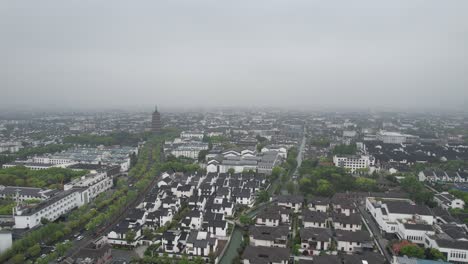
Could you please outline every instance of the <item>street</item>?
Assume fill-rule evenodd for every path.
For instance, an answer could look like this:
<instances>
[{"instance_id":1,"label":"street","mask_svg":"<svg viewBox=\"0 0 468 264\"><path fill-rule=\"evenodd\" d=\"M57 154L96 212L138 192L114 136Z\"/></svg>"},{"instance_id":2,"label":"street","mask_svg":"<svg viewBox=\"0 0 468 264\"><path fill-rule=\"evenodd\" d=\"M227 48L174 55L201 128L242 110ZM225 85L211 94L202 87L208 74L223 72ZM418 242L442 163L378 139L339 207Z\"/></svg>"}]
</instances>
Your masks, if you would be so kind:
<instances>
[{"instance_id":1,"label":"street","mask_svg":"<svg viewBox=\"0 0 468 264\"><path fill-rule=\"evenodd\" d=\"M367 212L364 206L359 206L357 207L362 217L365 224L368 228L377 243L377 245L379 249L389 263L391 263L392 259L392 257L387 250L388 240L382 237L380 230L380 229L374 221L372 216Z\"/></svg>"}]
</instances>

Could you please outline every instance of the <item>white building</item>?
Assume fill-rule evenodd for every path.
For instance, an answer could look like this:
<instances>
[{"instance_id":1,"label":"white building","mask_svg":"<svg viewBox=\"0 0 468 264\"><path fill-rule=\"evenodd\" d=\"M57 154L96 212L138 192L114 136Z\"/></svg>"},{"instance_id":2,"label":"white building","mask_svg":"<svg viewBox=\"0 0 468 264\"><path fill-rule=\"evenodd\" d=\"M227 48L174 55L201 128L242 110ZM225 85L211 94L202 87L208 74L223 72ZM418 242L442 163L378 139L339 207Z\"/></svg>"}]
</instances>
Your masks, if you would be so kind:
<instances>
[{"instance_id":1,"label":"white building","mask_svg":"<svg viewBox=\"0 0 468 264\"><path fill-rule=\"evenodd\" d=\"M263 153L272 152L280 153L279 154L283 159L287 159L287 149L286 147L270 145L271 146L266 146L261 149L262 154Z\"/></svg>"},{"instance_id":2,"label":"white building","mask_svg":"<svg viewBox=\"0 0 468 264\"><path fill-rule=\"evenodd\" d=\"M92 200L101 193L110 189L113 185L113 181L111 177L108 177L106 173L102 173L92 172L94 173L87 174L64 185L64 191L69 190L73 188L73 187L77 187L86 188L86 192L88 192L89 199Z\"/></svg>"},{"instance_id":3,"label":"white building","mask_svg":"<svg viewBox=\"0 0 468 264\"><path fill-rule=\"evenodd\" d=\"M335 155L333 158L333 162L336 167L342 167L348 169L349 169L353 172L354 172L359 169L368 169L373 166L375 165L375 158L371 156L363 155L357 156L353 155L347 156L339 156Z\"/></svg>"},{"instance_id":4,"label":"white building","mask_svg":"<svg viewBox=\"0 0 468 264\"><path fill-rule=\"evenodd\" d=\"M24 162L20 162L18 161L16 162L4 164L2 166L4 169L19 166L23 166L28 169L33 170L43 170L51 168L64 168L68 166L68 165L72 165L74 163L64 164L48 164L42 163Z\"/></svg>"},{"instance_id":5,"label":"white building","mask_svg":"<svg viewBox=\"0 0 468 264\"><path fill-rule=\"evenodd\" d=\"M413 243L420 244L424 244L424 240L427 234L428 235L434 235L435 231L433 230L432 225L425 224L421 224L408 222L404 223L403 221L397 221L397 233L398 237L402 240L407 240Z\"/></svg>"},{"instance_id":6,"label":"white building","mask_svg":"<svg viewBox=\"0 0 468 264\"><path fill-rule=\"evenodd\" d=\"M32 228L41 224L41 219L44 218L50 221L54 221L63 215L68 213L72 210L85 204L85 194L82 189L70 189L72 190L64 191L39 204L35 208L21 207L15 208L14 218L15 222L14 228L19 229Z\"/></svg>"},{"instance_id":7,"label":"white building","mask_svg":"<svg viewBox=\"0 0 468 264\"><path fill-rule=\"evenodd\" d=\"M445 255L447 259L450 263L468 263L468 241L464 240L445 239L437 238L437 236L432 236L426 235L424 242L426 248L434 248L438 249L441 253Z\"/></svg>"},{"instance_id":8,"label":"white building","mask_svg":"<svg viewBox=\"0 0 468 264\"><path fill-rule=\"evenodd\" d=\"M390 132L381 130L376 134L377 140L384 142L382 143L391 144L401 144L412 141L415 141L418 137L411 135L406 134L402 134L398 132Z\"/></svg>"},{"instance_id":9,"label":"white building","mask_svg":"<svg viewBox=\"0 0 468 264\"><path fill-rule=\"evenodd\" d=\"M7 186L0 186L0 198L19 199L17 200L22 201L32 199L45 200L49 198L57 192L49 189L45 189L30 187Z\"/></svg>"},{"instance_id":10,"label":"white building","mask_svg":"<svg viewBox=\"0 0 468 264\"><path fill-rule=\"evenodd\" d=\"M96 197L99 194L111 188L113 184L112 179L105 174L92 174L77 181L69 184L65 186L65 190L31 208L24 206L19 206L14 210L15 228L19 229L32 228L40 224L40 220L44 218L50 221L54 221L62 215L69 213L72 210L86 204Z\"/></svg>"},{"instance_id":11,"label":"white building","mask_svg":"<svg viewBox=\"0 0 468 264\"><path fill-rule=\"evenodd\" d=\"M410 200L406 199L381 198L369 197L366 200L366 208L373 217L382 231L388 233L396 233L398 230L398 221L405 223L413 221L417 221L419 223L424 223L430 225L434 224L434 217L430 210L427 206L417 205Z\"/></svg>"},{"instance_id":12,"label":"white building","mask_svg":"<svg viewBox=\"0 0 468 264\"><path fill-rule=\"evenodd\" d=\"M4 152L15 153L19 151L22 147L22 146L21 142L0 142L0 153Z\"/></svg>"},{"instance_id":13,"label":"white building","mask_svg":"<svg viewBox=\"0 0 468 264\"><path fill-rule=\"evenodd\" d=\"M202 140L204 136L204 132L202 131L183 131L182 133L181 131L180 137L183 139L195 139Z\"/></svg>"},{"instance_id":14,"label":"white building","mask_svg":"<svg viewBox=\"0 0 468 264\"><path fill-rule=\"evenodd\" d=\"M447 192L443 192L434 195L434 201L441 207L447 210L450 209L464 209L465 203L464 201L458 198Z\"/></svg>"},{"instance_id":15,"label":"white building","mask_svg":"<svg viewBox=\"0 0 468 264\"><path fill-rule=\"evenodd\" d=\"M212 235L208 232L198 231L191 231L187 239L186 248L186 253L190 255L207 257L211 253L216 252L218 244L218 239L210 236Z\"/></svg>"},{"instance_id":16,"label":"white building","mask_svg":"<svg viewBox=\"0 0 468 264\"><path fill-rule=\"evenodd\" d=\"M208 150L209 146L208 143L198 142L186 142L186 143L174 145L170 150L170 153L176 157L186 157L194 159L198 159L198 156L201 150Z\"/></svg>"}]
</instances>

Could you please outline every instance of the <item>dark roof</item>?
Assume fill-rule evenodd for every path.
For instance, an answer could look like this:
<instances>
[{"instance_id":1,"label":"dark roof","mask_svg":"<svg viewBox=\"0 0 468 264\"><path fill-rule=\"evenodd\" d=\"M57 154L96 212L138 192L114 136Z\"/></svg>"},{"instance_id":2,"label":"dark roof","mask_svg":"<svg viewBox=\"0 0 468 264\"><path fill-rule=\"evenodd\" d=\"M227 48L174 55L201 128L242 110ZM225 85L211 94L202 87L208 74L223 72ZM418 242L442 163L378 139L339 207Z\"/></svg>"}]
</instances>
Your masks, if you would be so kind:
<instances>
[{"instance_id":1,"label":"dark roof","mask_svg":"<svg viewBox=\"0 0 468 264\"><path fill-rule=\"evenodd\" d=\"M461 239L468 239L468 237L464 229L464 228L461 227L456 225L451 224L447 224L445 225L440 225L441 228L447 235L456 240Z\"/></svg>"},{"instance_id":2,"label":"dark roof","mask_svg":"<svg viewBox=\"0 0 468 264\"><path fill-rule=\"evenodd\" d=\"M328 241L330 240L332 236L331 231L330 229L320 228L301 228L300 231L300 238L305 240L322 241Z\"/></svg>"},{"instance_id":3,"label":"dark roof","mask_svg":"<svg viewBox=\"0 0 468 264\"><path fill-rule=\"evenodd\" d=\"M394 213L407 214L414 215L412 214L425 215L432 215L430 209L426 206L414 204L411 204L407 202L401 201L384 201L387 206L389 213Z\"/></svg>"},{"instance_id":4,"label":"dark roof","mask_svg":"<svg viewBox=\"0 0 468 264\"><path fill-rule=\"evenodd\" d=\"M214 245L216 242L216 238L212 238L209 232L205 232L206 236L202 237L204 238L199 238L199 231L194 230L192 231L191 231L187 239L187 243L190 243L194 245L194 247L202 248L206 248L208 244L209 245Z\"/></svg>"},{"instance_id":5,"label":"dark roof","mask_svg":"<svg viewBox=\"0 0 468 264\"><path fill-rule=\"evenodd\" d=\"M276 227L260 226L250 226L249 231L250 235L255 239L260 240L273 240L284 237L287 237L289 233L289 227L287 226Z\"/></svg>"},{"instance_id":6,"label":"dark roof","mask_svg":"<svg viewBox=\"0 0 468 264\"><path fill-rule=\"evenodd\" d=\"M314 205L329 205L330 203L330 199L327 197L314 197L309 199L308 198L309 202L307 203Z\"/></svg>"},{"instance_id":7,"label":"dark roof","mask_svg":"<svg viewBox=\"0 0 468 264\"><path fill-rule=\"evenodd\" d=\"M369 264L382 264L386 263L384 256L378 253L372 252L364 252L361 254L357 254L347 255L347 254L342 256L343 260L343 264L361 264L366 263L363 261L365 261Z\"/></svg>"},{"instance_id":8,"label":"dark roof","mask_svg":"<svg viewBox=\"0 0 468 264\"><path fill-rule=\"evenodd\" d=\"M433 231L432 226L433 225L421 224L413 224L405 223L404 225L405 229L413 230L428 231Z\"/></svg>"},{"instance_id":9,"label":"dark roof","mask_svg":"<svg viewBox=\"0 0 468 264\"><path fill-rule=\"evenodd\" d=\"M350 214L350 216L347 216L343 214L337 213L333 215L333 222L335 222L345 224L361 225L362 224L362 220L360 215L358 214Z\"/></svg>"},{"instance_id":10,"label":"dark roof","mask_svg":"<svg viewBox=\"0 0 468 264\"><path fill-rule=\"evenodd\" d=\"M242 259L248 259L250 263L255 264L268 264L273 262L277 262L288 261L290 254L289 248L274 248L258 246L258 247L248 245L245 249L242 256Z\"/></svg>"},{"instance_id":11,"label":"dark roof","mask_svg":"<svg viewBox=\"0 0 468 264\"><path fill-rule=\"evenodd\" d=\"M303 222L307 222L322 223L326 222L328 218L328 214L323 212L319 212L307 210L304 210L303 215Z\"/></svg>"},{"instance_id":12,"label":"dark roof","mask_svg":"<svg viewBox=\"0 0 468 264\"><path fill-rule=\"evenodd\" d=\"M281 195L277 197L277 202L280 203L303 203L304 201L304 197L300 195Z\"/></svg>"},{"instance_id":13,"label":"dark roof","mask_svg":"<svg viewBox=\"0 0 468 264\"><path fill-rule=\"evenodd\" d=\"M436 242L439 246L440 247L445 248L460 249L464 250L468 249L468 241L449 240L447 239L437 239Z\"/></svg>"},{"instance_id":14,"label":"dark roof","mask_svg":"<svg viewBox=\"0 0 468 264\"><path fill-rule=\"evenodd\" d=\"M338 256L332 255L324 255L322 256L314 256L313 261L314 264L334 264L341 263L341 262Z\"/></svg>"},{"instance_id":15,"label":"dark roof","mask_svg":"<svg viewBox=\"0 0 468 264\"><path fill-rule=\"evenodd\" d=\"M371 241L371 238L368 232L364 231L355 231L355 232L343 230L336 230L336 240L339 241L358 242L364 242Z\"/></svg>"}]
</instances>

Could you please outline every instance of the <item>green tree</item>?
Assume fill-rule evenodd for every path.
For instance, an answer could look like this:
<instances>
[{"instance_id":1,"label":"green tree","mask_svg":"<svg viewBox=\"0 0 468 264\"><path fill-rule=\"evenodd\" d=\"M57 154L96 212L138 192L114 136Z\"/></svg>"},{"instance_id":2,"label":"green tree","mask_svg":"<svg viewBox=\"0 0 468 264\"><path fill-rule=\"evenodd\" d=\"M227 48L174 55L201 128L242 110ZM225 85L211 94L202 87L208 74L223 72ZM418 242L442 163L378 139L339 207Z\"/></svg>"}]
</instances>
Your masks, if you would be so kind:
<instances>
[{"instance_id":1,"label":"green tree","mask_svg":"<svg viewBox=\"0 0 468 264\"><path fill-rule=\"evenodd\" d=\"M258 197L258 202L261 203L266 202L270 200L270 195L267 191L263 190L259 192Z\"/></svg>"},{"instance_id":2,"label":"green tree","mask_svg":"<svg viewBox=\"0 0 468 264\"><path fill-rule=\"evenodd\" d=\"M295 185L292 181L288 181L290 182L287 182L286 186L286 190L287 190L289 194L294 194L295 192Z\"/></svg>"},{"instance_id":3,"label":"green tree","mask_svg":"<svg viewBox=\"0 0 468 264\"><path fill-rule=\"evenodd\" d=\"M316 190L316 193L321 196L331 196L334 192L331 183L327 180L322 179L318 181L318 182Z\"/></svg>"},{"instance_id":4,"label":"green tree","mask_svg":"<svg viewBox=\"0 0 468 264\"><path fill-rule=\"evenodd\" d=\"M334 155L352 155L356 154L357 150L357 148L356 144L352 143L348 145L343 145L345 144L335 146L332 151Z\"/></svg>"},{"instance_id":5,"label":"green tree","mask_svg":"<svg viewBox=\"0 0 468 264\"><path fill-rule=\"evenodd\" d=\"M23 254L17 254L12 257L12 262L16 264L23 264L25 260L25 258Z\"/></svg>"},{"instance_id":6,"label":"green tree","mask_svg":"<svg viewBox=\"0 0 468 264\"><path fill-rule=\"evenodd\" d=\"M362 191L371 191L375 189L376 187L376 181L373 179L362 177L358 177L355 182L357 189L361 190Z\"/></svg>"},{"instance_id":7,"label":"green tree","mask_svg":"<svg viewBox=\"0 0 468 264\"><path fill-rule=\"evenodd\" d=\"M132 244L134 241L136 237L136 235L135 231L131 230L129 230L125 235L125 239L128 244Z\"/></svg>"},{"instance_id":8,"label":"green tree","mask_svg":"<svg viewBox=\"0 0 468 264\"><path fill-rule=\"evenodd\" d=\"M234 174L235 173L235 169L233 168L229 168L228 171L229 174Z\"/></svg>"},{"instance_id":9,"label":"green tree","mask_svg":"<svg viewBox=\"0 0 468 264\"><path fill-rule=\"evenodd\" d=\"M34 257L38 256L41 251L41 248L39 244L37 244L33 245L34 246L28 248L27 253L30 257Z\"/></svg>"},{"instance_id":10,"label":"green tree","mask_svg":"<svg viewBox=\"0 0 468 264\"><path fill-rule=\"evenodd\" d=\"M66 251L68 250L69 246L67 243L59 243L58 245L57 243L56 250L58 255L61 256L65 255Z\"/></svg>"},{"instance_id":11,"label":"green tree","mask_svg":"<svg viewBox=\"0 0 468 264\"><path fill-rule=\"evenodd\" d=\"M426 257L427 259L436 260L440 260L445 261L446 259L444 255L438 249L434 248L426 249Z\"/></svg>"},{"instance_id":12,"label":"green tree","mask_svg":"<svg viewBox=\"0 0 468 264\"><path fill-rule=\"evenodd\" d=\"M410 244L402 247L400 251L400 255L405 255L409 257L420 258L424 258L425 254L424 249L414 244Z\"/></svg>"},{"instance_id":13,"label":"green tree","mask_svg":"<svg viewBox=\"0 0 468 264\"><path fill-rule=\"evenodd\" d=\"M274 180L279 178L283 173L283 169L280 167L276 166L274 167L273 167L271 175L271 179Z\"/></svg>"},{"instance_id":14,"label":"green tree","mask_svg":"<svg viewBox=\"0 0 468 264\"><path fill-rule=\"evenodd\" d=\"M200 162L205 161L206 157L207 153L208 155L208 150L201 150L198 155L198 161Z\"/></svg>"},{"instance_id":15,"label":"green tree","mask_svg":"<svg viewBox=\"0 0 468 264\"><path fill-rule=\"evenodd\" d=\"M246 215L241 215L239 219L240 223L244 225L250 225L252 223L252 219Z\"/></svg>"}]
</instances>

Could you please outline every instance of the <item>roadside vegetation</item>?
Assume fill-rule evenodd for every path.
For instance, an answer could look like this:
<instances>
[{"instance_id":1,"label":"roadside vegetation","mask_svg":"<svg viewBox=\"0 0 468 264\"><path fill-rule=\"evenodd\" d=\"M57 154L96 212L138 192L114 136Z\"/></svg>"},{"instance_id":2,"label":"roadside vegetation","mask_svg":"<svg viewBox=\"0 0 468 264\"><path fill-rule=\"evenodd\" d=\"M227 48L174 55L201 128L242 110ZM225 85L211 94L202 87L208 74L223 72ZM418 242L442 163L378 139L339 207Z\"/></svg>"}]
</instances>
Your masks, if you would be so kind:
<instances>
[{"instance_id":1,"label":"roadside vegetation","mask_svg":"<svg viewBox=\"0 0 468 264\"><path fill-rule=\"evenodd\" d=\"M85 170L79 171L75 171L70 169L60 168L51 168L43 170L30 170L23 166L18 166L4 169L0 169L0 185L9 186L35 187L42 188L58 189L62 188L64 183L66 183L75 178L80 177L88 173L89 172Z\"/></svg>"}]
</instances>

